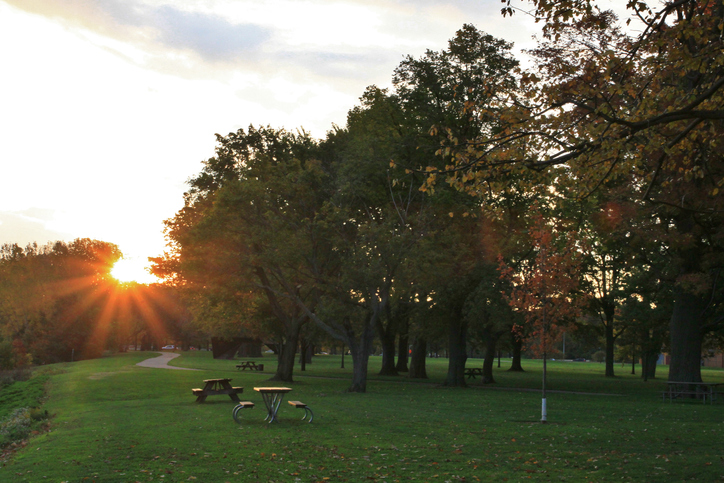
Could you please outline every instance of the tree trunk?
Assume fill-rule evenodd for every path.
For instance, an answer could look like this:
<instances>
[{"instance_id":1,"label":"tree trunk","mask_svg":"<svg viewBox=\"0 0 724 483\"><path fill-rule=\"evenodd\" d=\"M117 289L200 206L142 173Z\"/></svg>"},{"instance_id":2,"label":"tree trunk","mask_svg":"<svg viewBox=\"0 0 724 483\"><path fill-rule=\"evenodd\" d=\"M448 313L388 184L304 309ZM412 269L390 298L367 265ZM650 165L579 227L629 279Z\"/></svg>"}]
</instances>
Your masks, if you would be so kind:
<instances>
[{"instance_id":1,"label":"tree trunk","mask_svg":"<svg viewBox=\"0 0 724 483\"><path fill-rule=\"evenodd\" d=\"M300 347L300 355L299 362L302 366L302 370L305 370L305 364L312 364L312 357L315 349L314 344L301 338Z\"/></svg>"},{"instance_id":2,"label":"tree trunk","mask_svg":"<svg viewBox=\"0 0 724 483\"><path fill-rule=\"evenodd\" d=\"M449 335L448 339L449 345L449 361L447 377L443 384L446 386L452 386L467 387L464 371L467 358L466 349L466 338L467 326L462 317L454 317L449 324Z\"/></svg>"},{"instance_id":3,"label":"tree trunk","mask_svg":"<svg viewBox=\"0 0 724 483\"><path fill-rule=\"evenodd\" d=\"M421 337L417 337L413 344L412 353L410 361L409 373L408 374L409 378L414 378L427 379L426 368L427 342L425 338Z\"/></svg>"},{"instance_id":4,"label":"tree trunk","mask_svg":"<svg viewBox=\"0 0 724 483\"><path fill-rule=\"evenodd\" d=\"M486 352L483 367L482 383L485 384L495 383L493 373L493 369L496 353L497 343L502 333L494 333L487 330L485 335L486 345Z\"/></svg>"},{"instance_id":5,"label":"tree trunk","mask_svg":"<svg viewBox=\"0 0 724 483\"><path fill-rule=\"evenodd\" d=\"M521 362L522 356L522 348L523 342L514 334L512 334L512 364L508 371L517 372L524 372Z\"/></svg>"},{"instance_id":6,"label":"tree trunk","mask_svg":"<svg viewBox=\"0 0 724 483\"><path fill-rule=\"evenodd\" d=\"M306 355L307 351L307 346L306 341L302 338L300 338L300 361L301 365L300 370L302 371L306 371L306 365L307 359Z\"/></svg>"},{"instance_id":7,"label":"tree trunk","mask_svg":"<svg viewBox=\"0 0 724 483\"><path fill-rule=\"evenodd\" d=\"M702 334L700 316L704 310L705 304L700 298L677 285L675 289L674 307L670 325L671 362L668 380L676 382L701 382L701 364Z\"/></svg>"},{"instance_id":8,"label":"tree trunk","mask_svg":"<svg viewBox=\"0 0 724 483\"><path fill-rule=\"evenodd\" d=\"M642 376L646 382L649 379L655 379L656 367L659 355L659 351L658 350L654 351L647 351L642 354Z\"/></svg>"},{"instance_id":9,"label":"tree trunk","mask_svg":"<svg viewBox=\"0 0 724 483\"><path fill-rule=\"evenodd\" d=\"M350 337L350 351L353 362L353 372L351 385L347 391L352 392L362 393L366 392L366 386L369 356L371 351L374 338L374 332L370 324L366 324L360 337L359 342Z\"/></svg>"},{"instance_id":10,"label":"tree trunk","mask_svg":"<svg viewBox=\"0 0 724 483\"><path fill-rule=\"evenodd\" d=\"M615 343L614 332L613 317L609 318L607 314L607 320L604 326L605 336L605 377L614 377L614 353Z\"/></svg>"},{"instance_id":11,"label":"tree trunk","mask_svg":"<svg viewBox=\"0 0 724 483\"><path fill-rule=\"evenodd\" d=\"M293 370L295 361L295 357L299 341L299 336L303 321L299 320L294 320L289 326L287 330L286 339L281 345L281 349L278 360L278 364L276 373L270 380L274 381L289 382L293 382Z\"/></svg>"},{"instance_id":12,"label":"tree trunk","mask_svg":"<svg viewBox=\"0 0 724 483\"><path fill-rule=\"evenodd\" d=\"M405 333L400 333L398 340L398 350L396 368L397 372L409 372L408 363L409 358L408 354L409 340L407 331L409 327L405 327L403 331ZM404 325L409 326L409 323Z\"/></svg>"},{"instance_id":13,"label":"tree trunk","mask_svg":"<svg viewBox=\"0 0 724 483\"><path fill-rule=\"evenodd\" d=\"M378 375L395 376L399 375L395 366L395 351L396 347L395 340L395 332L389 325L386 329L382 327L382 324L378 324L378 329L381 345L382 343L382 366Z\"/></svg>"}]
</instances>

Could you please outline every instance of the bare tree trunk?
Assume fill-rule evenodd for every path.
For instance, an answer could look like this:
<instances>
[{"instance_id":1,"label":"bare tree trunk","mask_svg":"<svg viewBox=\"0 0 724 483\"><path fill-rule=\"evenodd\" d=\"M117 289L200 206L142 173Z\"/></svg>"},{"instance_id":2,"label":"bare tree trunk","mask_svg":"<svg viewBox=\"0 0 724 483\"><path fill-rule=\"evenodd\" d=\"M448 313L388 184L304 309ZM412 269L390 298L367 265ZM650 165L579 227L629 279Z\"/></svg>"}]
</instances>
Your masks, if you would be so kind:
<instances>
[{"instance_id":1,"label":"bare tree trunk","mask_svg":"<svg viewBox=\"0 0 724 483\"><path fill-rule=\"evenodd\" d=\"M425 338L421 337L417 337L413 344L412 352L408 376L411 378L427 379L426 368L427 342Z\"/></svg>"},{"instance_id":2,"label":"bare tree trunk","mask_svg":"<svg viewBox=\"0 0 724 483\"><path fill-rule=\"evenodd\" d=\"M350 350L353 362L353 371L352 382L347 391L362 393L366 392L366 387L369 357L372 347L372 343L374 339L374 332L370 324L366 324L360 337L359 341L352 339L350 341Z\"/></svg>"},{"instance_id":3,"label":"bare tree trunk","mask_svg":"<svg viewBox=\"0 0 724 483\"><path fill-rule=\"evenodd\" d=\"M293 382L293 371L296 353L299 340L300 331L305 319L297 319L291 323L287 331L286 338L281 345L281 349L278 360L278 364L276 373L271 379L272 381Z\"/></svg>"},{"instance_id":4,"label":"bare tree trunk","mask_svg":"<svg viewBox=\"0 0 724 483\"><path fill-rule=\"evenodd\" d=\"M669 371L669 381L684 382L701 382L701 364L702 334L700 316L703 312L705 305L699 297L686 291L681 287L677 286L675 290L674 308L670 325L671 364Z\"/></svg>"},{"instance_id":5,"label":"bare tree trunk","mask_svg":"<svg viewBox=\"0 0 724 483\"><path fill-rule=\"evenodd\" d=\"M493 372L493 367L496 354L497 342L504 332L494 332L485 330L486 352L483 367L482 383L485 384L495 383Z\"/></svg>"},{"instance_id":6,"label":"bare tree trunk","mask_svg":"<svg viewBox=\"0 0 724 483\"><path fill-rule=\"evenodd\" d=\"M508 371L517 372L524 372L521 362L522 354L522 346L523 342L514 334L512 334L512 364Z\"/></svg>"},{"instance_id":7,"label":"bare tree trunk","mask_svg":"<svg viewBox=\"0 0 724 483\"><path fill-rule=\"evenodd\" d=\"M614 356L615 340L614 336L613 313L610 320L607 313L606 315L607 320L604 326L605 338L605 377L614 377Z\"/></svg>"},{"instance_id":8,"label":"bare tree trunk","mask_svg":"<svg viewBox=\"0 0 724 483\"><path fill-rule=\"evenodd\" d=\"M307 359L306 355L307 351L307 346L306 341L302 338L300 338L300 360L301 366L300 370L305 372L306 368L306 365Z\"/></svg>"},{"instance_id":9,"label":"bare tree trunk","mask_svg":"<svg viewBox=\"0 0 724 483\"><path fill-rule=\"evenodd\" d=\"M395 366L395 351L396 347L395 340L395 332L390 325L385 329L379 324L378 329L378 333L382 347L382 366L380 370L379 375L395 376L399 375Z\"/></svg>"},{"instance_id":10,"label":"bare tree trunk","mask_svg":"<svg viewBox=\"0 0 724 483\"><path fill-rule=\"evenodd\" d=\"M651 351L647 351L642 354L642 376L646 382L649 379L655 379L656 371L656 365L659 355L659 350L653 351L652 349Z\"/></svg>"},{"instance_id":11,"label":"bare tree trunk","mask_svg":"<svg viewBox=\"0 0 724 483\"><path fill-rule=\"evenodd\" d=\"M464 374L465 364L467 359L466 348L466 339L467 325L461 317L456 317L449 322L449 360L447 377L443 384L446 386L452 386L467 387Z\"/></svg>"},{"instance_id":12,"label":"bare tree trunk","mask_svg":"<svg viewBox=\"0 0 724 483\"><path fill-rule=\"evenodd\" d=\"M405 322L404 326L400 332L398 339L398 349L396 369L399 372L409 372L408 364L409 358L408 354L409 346L409 335L408 337L409 322Z\"/></svg>"}]
</instances>

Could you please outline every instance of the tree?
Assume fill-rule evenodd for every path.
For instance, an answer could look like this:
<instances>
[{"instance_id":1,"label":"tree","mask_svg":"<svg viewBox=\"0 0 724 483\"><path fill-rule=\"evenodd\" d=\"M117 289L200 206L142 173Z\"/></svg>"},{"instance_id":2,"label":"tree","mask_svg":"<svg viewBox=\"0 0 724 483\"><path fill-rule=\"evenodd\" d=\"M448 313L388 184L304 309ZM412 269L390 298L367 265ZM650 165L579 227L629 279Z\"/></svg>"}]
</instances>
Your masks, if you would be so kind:
<instances>
[{"instance_id":1,"label":"tree","mask_svg":"<svg viewBox=\"0 0 724 483\"><path fill-rule=\"evenodd\" d=\"M329 194L329 174L319 161L317 143L304 133L295 135L282 130L250 127L247 131L242 129L225 137L217 136L216 156L207 160L201 173L190 181L191 188L185 196L185 207L173 218L166 222L167 234L172 241L170 254L156 261L156 273L172 278L198 295L207 309L218 315L217 320L234 323L237 331L242 330L248 335L260 335L265 321L273 320L267 334L280 340L279 363L274 379L291 382L301 327L309 321L309 316L295 303L298 297L313 310L320 293L312 274L326 269L325 265L336 257L325 237L320 235L319 212Z\"/></svg>"},{"instance_id":2,"label":"tree","mask_svg":"<svg viewBox=\"0 0 724 483\"><path fill-rule=\"evenodd\" d=\"M724 6L721 1L687 0L666 2L656 7L645 1L629 1L628 30L617 27L614 14L598 10L593 2L533 0L534 15L543 22L544 39L535 53L536 71L521 74L521 90L509 92L508 109L495 111L476 107L478 115L494 117L500 130L481 136L472 143L462 143L450 136L447 146L454 151L448 172L455 182L476 184L502 174L530 169L540 171L567 165L582 197L625 179L638 188L639 198L655 207L662 230L667 231L671 262L678 270L671 324L671 381L700 381L700 352L704 334L721 324L715 299L716 280L723 264L722 235L724 204L724 159L721 140L724 115L724 62L721 31ZM508 1L503 14L513 14L512 1ZM433 169L432 175L443 173Z\"/></svg>"},{"instance_id":3,"label":"tree","mask_svg":"<svg viewBox=\"0 0 724 483\"><path fill-rule=\"evenodd\" d=\"M109 275L113 264L122 256L118 247L109 243L87 239L77 239L70 243L58 242L42 246L32 244L23 249L16 245L4 245L0 251L0 337L12 345L16 364L49 363L100 356L105 349L116 349L112 328L116 314L118 286Z\"/></svg>"},{"instance_id":4,"label":"tree","mask_svg":"<svg viewBox=\"0 0 724 483\"><path fill-rule=\"evenodd\" d=\"M447 49L437 52L429 50L419 59L408 56L396 69L393 78L395 93L413 128L409 143L417 147L411 154L394 158L394 165L408 170L431 171L433 165L440 165L440 160L430 156L438 150L440 142L449 137L462 143L496 131L497 127L492 117L478 116L468 110L473 105L492 110L497 109L499 92L512 88L516 83L512 73L518 62L511 54L512 44L480 31L471 25L465 24L448 43ZM459 291L474 290L474 285L461 286L453 281L450 287L436 286L437 296L442 296L451 316L447 319L448 328L449 364L446 385L465 385L464 366L465 368L467 323L463 315L463 307L468 294ZM431 209L438 212L437 226L442 225L444 219L448 228L437 230L437 236L458 238L456 242L439 244L452 246L466 236L462 232L475 233L473 218L463 219L463 215L477 214L486 192L476 191L462 196L445 189L438 189L430 201ZM475 265L460 261L456 273L465 275ZM447 252L449 257L463 260L464 256ZM431 194L436 191L429 183L424 189ZM447 215L456 213L462 217L449 219ZM474 242L468 248L479 248L478 243ZM460 230L460 235L450 235L455 230ZM447 162L444 152L441 162Z\"/></svg>"},{"instance_id":5,"label":"tree","mask_svg":"<svg viewBox=\"0 0 724 483\"><path fill-rule=\"evenodd\" d=\"M501 259L500 269L502 278L509 281L513 287L505 295L511 307L523 313L527 327L526 334L529 346L535 353L542 355L543 361L542 402L542 423L547 421L546 381L547 371L547 355L553 348L563 328L579 314L583 297L573 297L573 293L578 287L578 274L581 263L575 245L575 240L565 232L558 231L546 223L542 215L538 214L531 228L531 239L534 257L520 261L516 267L507 266Z\"/></svg>"},{"instance_id":6,"label":"tree","mask_svg":"<svg viewBox=\"0 0 724 483\"><path fill-rule=\"evenodd\" d=\"M605 342L605 377L614 377L614 357L616 340L627 330L626 320L619 317L619 309L631 292L631 274L642 261L639 256L641 251L650 250L654 245L641 236L647 227L650 214L646 207L629 196L630 191L624 187L612 187L605 192L599 192L575 204L578 229L576 236L582 241L581 246L584 256L581 285L583 291L589 294L589 302L588 310L594 317Z\"/></svg>"}]
</instances>

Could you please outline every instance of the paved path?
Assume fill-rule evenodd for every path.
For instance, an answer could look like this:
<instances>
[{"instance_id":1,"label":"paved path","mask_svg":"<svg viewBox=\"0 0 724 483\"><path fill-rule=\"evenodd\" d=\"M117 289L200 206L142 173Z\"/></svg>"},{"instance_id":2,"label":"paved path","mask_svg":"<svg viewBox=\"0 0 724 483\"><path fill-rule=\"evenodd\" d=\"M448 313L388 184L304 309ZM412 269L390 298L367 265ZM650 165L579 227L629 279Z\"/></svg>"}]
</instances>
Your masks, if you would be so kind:
<instances>
[{"instance_id":1,"label":"paved path","mask_svg":"<svg viewBox=\"0 0 724 483\"><path fill-rule=\"evenodd\" d=\"M165 369L186 370L190 370L197 371L198 369L187 368L171 366L168 365L168 362L173 359L180 356L180 354L174 353L160 353L160 356L142 361L136 364L141 367L158 368Z\"/></svg>"}]
</instances>

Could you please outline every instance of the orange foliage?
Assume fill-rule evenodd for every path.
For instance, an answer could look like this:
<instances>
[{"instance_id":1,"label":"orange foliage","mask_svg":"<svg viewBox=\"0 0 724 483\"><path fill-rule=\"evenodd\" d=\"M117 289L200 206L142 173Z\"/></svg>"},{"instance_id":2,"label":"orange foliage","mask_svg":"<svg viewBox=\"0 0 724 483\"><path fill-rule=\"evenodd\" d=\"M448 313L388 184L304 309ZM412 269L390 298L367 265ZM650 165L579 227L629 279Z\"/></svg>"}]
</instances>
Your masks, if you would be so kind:
<instances>
[{"instance_id":1,"label":"orange foliage","mask_svg":"<svg viewBox=\"0 0 724 483\"><path fill-rule=\"evenodd\" d=\"M580 314L585 298L577 293L581 262L575 239L571 233L557 231L538 214L534 228L529 231L535 257L522 261L515 267L508 265L499 257L499 269L502 279L508 280L513 285L509 293L502 294L513 309L525 314L526 327L518 327L517 332L525 338L528 348L537 354L544 354L550 351L560 334L572 320Z\"/></svg>"}]
</instances>

